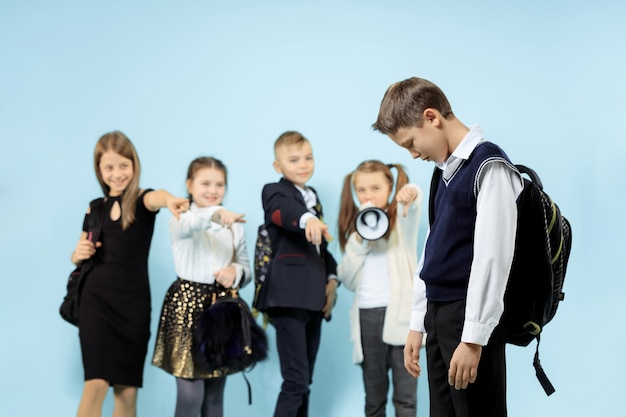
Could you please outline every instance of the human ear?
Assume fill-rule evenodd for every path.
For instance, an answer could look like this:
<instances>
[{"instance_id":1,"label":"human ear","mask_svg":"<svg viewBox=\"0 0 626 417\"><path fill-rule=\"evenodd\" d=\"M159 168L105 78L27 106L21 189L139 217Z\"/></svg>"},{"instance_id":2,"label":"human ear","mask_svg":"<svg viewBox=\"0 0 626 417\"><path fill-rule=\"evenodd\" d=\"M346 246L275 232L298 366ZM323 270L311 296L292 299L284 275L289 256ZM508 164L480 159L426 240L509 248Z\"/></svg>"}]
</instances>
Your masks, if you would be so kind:
<instances>
[{"instance_id":1,"label":"human ear","mask_svg":"<svg viewBox=\"0 0 626 417\"><path fill-rule=\"evenodd\" d=\"M192 181L191 179L187 179L186 182L186 186L188 194L190 195L192 194L191 191L191 187Z\"/></svg>"},{"instance_id":2,"label":"human ear","mask_svg":"<svg viewBox=\"0 0 626 417\"><path fill-rule=\"evenodd\" d=\"M279 162L275 160L273 163L273 166L275 170L277 173L282 175L282 171Z\"/></svg>"},{"instance_id":3,"label":"human ear","mask_svg":"<svg viewBox=\"0 0 626 417\"><path fill-rule=\"evenodd\" d=\"M423 111L424 120L432 124L434 125L432 126L438 127L441 121L441 117L440 113L436 110L432 108L428 108Z\"/></svg>"}]
</instances>

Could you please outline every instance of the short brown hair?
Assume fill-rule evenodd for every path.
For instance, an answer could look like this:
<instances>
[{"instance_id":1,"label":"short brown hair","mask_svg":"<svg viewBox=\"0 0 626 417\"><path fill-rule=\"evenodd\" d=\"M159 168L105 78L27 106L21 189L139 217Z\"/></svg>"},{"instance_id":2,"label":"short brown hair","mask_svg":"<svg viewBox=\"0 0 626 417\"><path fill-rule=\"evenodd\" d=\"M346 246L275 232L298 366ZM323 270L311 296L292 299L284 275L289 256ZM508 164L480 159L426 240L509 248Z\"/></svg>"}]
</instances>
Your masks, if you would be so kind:
<instances>
[{"instance_id":1,"label":"short brown hair","mask_svg":"<svg viewBox=\"0 0 626 417\"><path fill-rule=\"evenodd\" d=\"M300 133L296 131L286 131L279 136L276 140L274 144L274 151L275 155L278 148L285 146L290 146L295 145L300 146L306 143L310 143L307 138Z\"/></svg>"},{"instance_id":2,"label":"short brown hair","mask_svg":"<svg viewBox=\"0 0 626 417\"><path fill-rule=\"evenodd\" d=\"M438 110L445 119L453 115L450 104L442 90L430 81L421 78L413 77L393 84L387 89L381 103L377 120L371 127L384 134L395 134L400 128L421 127L423 123L422 116L425 109L430 108Z\"/></svg>"}]
</instances>

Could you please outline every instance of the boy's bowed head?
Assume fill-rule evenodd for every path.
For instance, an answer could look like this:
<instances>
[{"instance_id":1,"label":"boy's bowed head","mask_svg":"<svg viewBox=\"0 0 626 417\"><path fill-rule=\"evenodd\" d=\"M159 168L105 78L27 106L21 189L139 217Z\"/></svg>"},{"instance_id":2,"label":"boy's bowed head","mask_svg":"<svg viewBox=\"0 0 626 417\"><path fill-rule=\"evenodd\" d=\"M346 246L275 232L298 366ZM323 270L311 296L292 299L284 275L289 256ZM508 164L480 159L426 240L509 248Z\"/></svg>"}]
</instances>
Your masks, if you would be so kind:
<instances>
[{"instance_id":1,"label":"boy's bowed head","mask_svg":"<svg viewBox=\"0 0 626 417\"><path fill-rule=\"evenodd\" d=\"M414 159L430 160L439 163L444 162L459 144L469 129L458 120L452 111L450 103L441 89L430 81L421 78L414 77L392 84L387 90L382 100L377 120L372 127L390 138L398 145L406 149Z\"/></svg>"}]
</instances>

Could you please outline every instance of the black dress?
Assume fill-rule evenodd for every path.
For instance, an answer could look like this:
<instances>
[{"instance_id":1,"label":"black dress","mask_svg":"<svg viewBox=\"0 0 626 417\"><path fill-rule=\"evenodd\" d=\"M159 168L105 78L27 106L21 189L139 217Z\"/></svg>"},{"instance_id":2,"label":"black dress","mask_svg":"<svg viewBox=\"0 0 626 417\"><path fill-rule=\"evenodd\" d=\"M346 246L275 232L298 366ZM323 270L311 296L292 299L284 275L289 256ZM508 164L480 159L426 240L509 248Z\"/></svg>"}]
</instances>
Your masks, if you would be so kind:
<instances>
[{"instance_id":1,"label":"black dress","mask_svg":"<svg viewBox=\"0 0 626 417\"><path fill-rule=\"evenodd\" d=\"M136 220L127 230L122 230L120 219L113 221L110 215L113 205L120 202L120 197L109 197L104 201L102 229L100 239L102 246L97 249L94 268L88 276L83 289L79 313L80 317L79 332L85 376L85 380L96 379L104 379L112 385L142 386L143 370L150 333L150 323L151 305L147 261L154 227L156 212L149 211L143 204L143 197L148 190L144 190L138 198L136 206Z\"/></svg>"}]
</instances>

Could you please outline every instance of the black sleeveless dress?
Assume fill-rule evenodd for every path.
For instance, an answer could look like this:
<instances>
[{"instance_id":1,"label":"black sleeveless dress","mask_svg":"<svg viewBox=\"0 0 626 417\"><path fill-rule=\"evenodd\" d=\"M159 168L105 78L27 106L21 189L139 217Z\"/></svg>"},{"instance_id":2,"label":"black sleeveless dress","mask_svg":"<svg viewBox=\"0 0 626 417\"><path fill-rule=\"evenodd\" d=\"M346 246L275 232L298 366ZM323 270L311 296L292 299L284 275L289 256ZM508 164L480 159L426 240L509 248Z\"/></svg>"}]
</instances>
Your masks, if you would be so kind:
<instances>
[{"instance_id":1,"label":"black sleeveless dress","mask_svg":"<svg viewBox=\"0 0 626 417\"><path fill-rule=\"evenodd\" d=\"M102 246L97 249L94 268L88 275L83 289L79 313L80 317L79 334L86 381L94 378L103 379L113 385L142 386L144 364L150 335L150 324L151 304L147 261L155 222L156 212L149 211L143 204L143 197L148 190L144 190L138 198L136 206L136 220L125 232L121 226L121 218L115 221L111 220L111 209L115 203L120 203L120 197L109 197L105 200L103 208L103 221L100 239Z\"/></svg>"}]
</instances>

